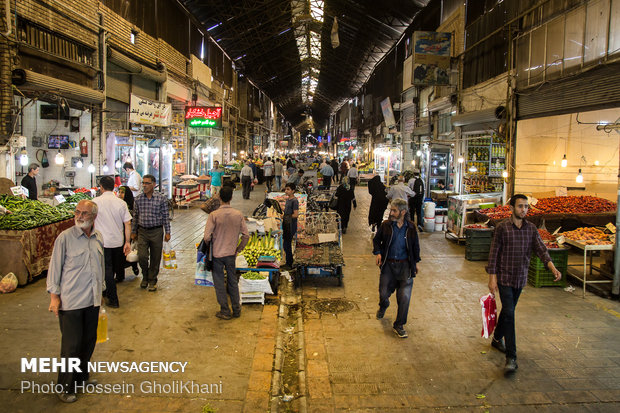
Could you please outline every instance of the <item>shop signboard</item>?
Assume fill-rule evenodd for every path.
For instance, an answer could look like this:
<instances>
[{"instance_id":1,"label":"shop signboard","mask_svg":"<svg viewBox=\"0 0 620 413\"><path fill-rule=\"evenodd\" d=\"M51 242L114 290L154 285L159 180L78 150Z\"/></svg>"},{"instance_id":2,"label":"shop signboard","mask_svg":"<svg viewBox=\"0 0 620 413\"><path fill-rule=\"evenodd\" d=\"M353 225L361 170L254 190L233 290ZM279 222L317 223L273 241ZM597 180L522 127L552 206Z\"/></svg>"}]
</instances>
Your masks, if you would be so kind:
<instances>
[{"instance_id":1,"label":"shop signboard","mask_svg":"<svg viewBox=\"0 0 620 413\"><path fill-rule=\"evenodd\" d=\"M172 106L170 103L160 102L144 98L131 94L130 107L130 117L129 121L132 123L143 124L155 126L166 127L171 124L172 116Z\"/></svg>"},{"instance_id":2,"label":"shop signboard","mask_svg":"<svg viewBox=\"0 0 620 413\"><path fill-rule=\"evenodd\" d=\"M395 120L392 108L391 102L389 97L380 102L382 112L386 126L390 127L395 125Z\"/></svg>"},{"instance_id":3,"label":"shop signboard","mask_svg":"<svg viewBox=\"0 0 620 413\"><path fill-rule=\"evenodd\" d=\"M222 107L189 106L185 108L185 118L188 123L188 126L196 128L222 128Z\"/></svg>"},{"instance_id":4,"label":"shop signboard","mask_svg":"<svg viewBox=\"0 0 620 413\"><path fill-rule=\"evenodd\" d=\"M413 37L413 60L412 83L415 85L449 85L449 77L448 72L450 68L451 40L451 33L423 31L415 31Z\"/></svg>"}]
</instances>

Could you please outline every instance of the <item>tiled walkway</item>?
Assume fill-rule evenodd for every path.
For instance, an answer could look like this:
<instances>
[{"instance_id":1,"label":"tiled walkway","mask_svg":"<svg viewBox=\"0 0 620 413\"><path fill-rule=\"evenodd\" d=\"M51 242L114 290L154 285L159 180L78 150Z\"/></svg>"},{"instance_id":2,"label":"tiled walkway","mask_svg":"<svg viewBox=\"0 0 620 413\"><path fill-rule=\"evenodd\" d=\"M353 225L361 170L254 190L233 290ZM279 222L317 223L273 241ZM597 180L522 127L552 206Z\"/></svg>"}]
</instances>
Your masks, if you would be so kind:
<instances>
[{"instance_id":1,"label":"tiled walkway","mask_svg":"<svg viewBox=\"0 0 620 413\"><path fill-rule=\"evenodd\" d=\"M309 412L350 411L415 411L530 412L535 410L575 412L586 411L620 411L620 304L588 294L583 300L579 290L569 293L560 288L525 288L517 309L519 369L512 378L502 375L503 355L491 349L481 334L479 297L487 292L484 262L464 261L464 247L447 242L441 233L421 234L422 258L414 285L406 339L398 339L390 329L396 307L394 299L383 321L376 321L378 274L371 251L371 234L366 224L369 201L366 187L357 187L358 208L353 211L348 233L344 237L345 268L342 288L331 278L304 281L303 286ZM95 376L103 383L136 383L136 394L84 395L73 405L60 404L53 395L20 393L21 380L45 383L57 379L54 373L20 373L20 357L58 357L60 336L56 318L47 311L49 302L43 279L0 298L0 348L4 349L0 364L0 412L82 412L105 411L138 412L200 412L206 404L221 413L268 410L277 307L273 304L263 307L255 304L244 306L242 318L226 322L213 317L217 308L213 288L193 286L194 246L204 230L204 213L198 209L177 211L173 224L173 245L179 257L179 270L162 270L157 293L142 291L133 276L119 285L121 308L109 310L110 341L96 346L94 361L189 361L185 374L105 373ZM149 394L139 391L141 381L167 382L193 380L200 383L222 383L222 394ZM337 314L312 312L313 299L347 300L353 309ZM257 206L263 196L258 186L248 202L236 191L233 205L248 214Z\"/></svg>"}]
</instances>

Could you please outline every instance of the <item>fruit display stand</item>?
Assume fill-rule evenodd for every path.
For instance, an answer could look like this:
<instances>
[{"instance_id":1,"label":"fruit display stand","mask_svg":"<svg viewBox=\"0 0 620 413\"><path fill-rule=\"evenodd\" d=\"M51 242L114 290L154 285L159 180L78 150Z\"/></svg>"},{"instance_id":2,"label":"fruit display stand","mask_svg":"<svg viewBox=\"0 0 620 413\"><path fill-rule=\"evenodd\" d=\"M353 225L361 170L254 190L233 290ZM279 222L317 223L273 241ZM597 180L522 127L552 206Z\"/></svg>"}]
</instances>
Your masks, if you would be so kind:
<instances>
[{"instance_id":1,"label":"fruit display stand","mask_svg":"<svg viewBox=\"0 0 620 413\"><path fill-rule=\"evenodd\" d=\"M480 209L483 204L501 204L502 197L502 193L485 193L481 194L457 195L448 197L448 213L447 230L445 234L446 238L458 241L464 241L464 227L475 222L469 222L474 210Z\"/></svg>"},{"instance_id":2,"label":"fruit display stand","mask_svg":"<svg viewBox=\"0 0 620 413\"><path fill-rule=\"evenodd\" d=\"M6 274L12 271L18 279L19 285L24 285L43 272L48 269L49 264L53 250L54 243L58 235L66 229L74 226L74 219L72 218L28 230L0 230L0 249L3 253L3 258L0 262L0 274Z\"/></svg>"},{"instance_id":3,"label":"fruit display stand","mask_svg":"<svg viewBox=\"0 0 620 413\"><path fill-rule=\"evenodd\" d=\"M605 245L587 244L582 241L567 239L564 242L583 251L583 266L580 264L567 264L567 267L583 267L583 272L582 277L580 272L568 272L571 276L582 282L583 286L583 290L582 297L585 298L585 293L587 284L611 283L614 281L608 278L602 279L593 279L587 280L588 276L593 277L593 270L597 271L602 277L613 277L613 274L609 273L597 266L593 265L593 258L592 256L595 251L609 251L614 250L614 244L609 244ZM588 254L589 256L589 263L588 260Z\"/></svg>"},{"instance_id":4,"label":"fruit display stand","mask_svg":"<svg viewBox=\"0 0 620 413\"><path fill-rule=\"evenodd\" d=\"M280 275L280 268L260 267L249 265L247 266L237 266L236 270L238 273L249 272L269 272L269 283L274 294L278 294L278 290ZM251 234L250 243L254 237L267 236L270 234L273 239L274 250L279 251L281 257L283 253L282 248L282 231L280 229L276 231L271 231L267 234L261 233L257 231ZM249 299L255 298L258 294L251 293L252 294L245 297ZM252 301L242 300L242 302L255 302L257 301ZM245 248L240 255L244 255ZM278 259L276 256L276 263ZM251 294L249 293L243 293L246 294Z\"/></svg>"},{"instance_id":5,"label":"fruit display stand","mask_svg":"<svg viewBox=\"0 0 620 413\"><path fill-rule=\"evenodd\" d=\"M316 213L308 213L306 219L306 229L298 234L294 255L294 264L298 270L295 279L296 286L300 286L303 279L307 277L337 277L338 285L342 285L344 260L342 252L342 236L340 216L334 212L320 212Z\"/></svg>"}]
</instances>

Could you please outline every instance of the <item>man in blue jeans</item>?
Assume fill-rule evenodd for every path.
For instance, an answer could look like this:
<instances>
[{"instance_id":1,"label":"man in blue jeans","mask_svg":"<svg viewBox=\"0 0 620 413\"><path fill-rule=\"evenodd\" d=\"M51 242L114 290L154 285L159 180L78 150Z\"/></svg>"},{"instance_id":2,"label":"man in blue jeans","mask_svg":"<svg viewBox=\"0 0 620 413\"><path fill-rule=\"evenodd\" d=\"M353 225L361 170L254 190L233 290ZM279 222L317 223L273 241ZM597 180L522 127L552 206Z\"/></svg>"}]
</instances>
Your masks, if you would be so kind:
<instances>
[{"instance_id":1,"label":"man in blue jeans","mask_svg":"<svg viewBox=\"0 0 620 413\"><path fill-rule=\"evenodd\" d=\"M489 276L488 288L493 295L499 290L502 307L492 342L493 347L506 354L505 373L513 373L518 367L516 361L515 309L521 292L527 281L530 258L534 251L555 277L554 281L561 280L561 274L554 265L535 225L524 219L529 209L528 198L521 194L515 194L509 202L512 215L497 225L490 251L488 265L486 269Z\"/></svg>"},{"instance_id":2,"label":"man in blue jeans","mask_svg":"<svg viewBox=\"0 0 620 413\"><path fill-rule=\"evenodd\" d=\"M283 212L283 248L285 252L285 265L280 268L289 270L292 269L293 263L292 241L297 231L297 223L299 212L299 203L295 195L296 185L292 183L287 183L285 187L286 201L285 208Z\"/></svg>"},{"instance_id":3,"label":"man in blue jeans","mask_svg":"<svg viewBox=\"0 0 620 413\"><path fill-rule=\"evenodd\" d=\"M389 304L389 298L394 291L396 292L398 307L397 316L393 324L393 329L399 338L408 338L404 325L406 324L413 282L417 272L417 264L420 260L420 249L418 236L414 224L406 216L409 204L404 200L397 198L392 201L390 207L389 220L383 222L379 227L373 241L373 253L376 257L376 264L381 268L379 286L379 308L376 315L376 319L382 319Z\"/></svg>"}]
</instances>

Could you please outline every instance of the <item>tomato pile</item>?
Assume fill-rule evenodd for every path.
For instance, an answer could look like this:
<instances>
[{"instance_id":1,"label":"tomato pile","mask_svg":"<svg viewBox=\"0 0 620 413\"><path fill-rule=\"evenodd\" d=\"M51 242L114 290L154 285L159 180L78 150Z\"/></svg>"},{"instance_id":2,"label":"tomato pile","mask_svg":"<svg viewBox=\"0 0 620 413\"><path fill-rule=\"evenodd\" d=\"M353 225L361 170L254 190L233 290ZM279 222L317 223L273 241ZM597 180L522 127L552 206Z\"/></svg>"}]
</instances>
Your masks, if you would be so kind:
<instances>
[{"instance_id":1,"label":"tomato pile","mask_svg":"<svg viewBox=\"0 0 620 413\"><path fill-rule=\"evenodd\" d=\"M547 231L542 229L538 229L538 231L543 241L546 242L550 241L551 242L555 242L556 240L554 236L550 233Z\"/></svg>"},{"instance_id":2,"label":"tomato pile","mask_svg":"<svg viewBox=\"0 0 620 413\"><path fill-rule=\"evenodd\" d=\"M617 207L616 203L607 200L602 198L591 196L566 196L562 197L540 198L534 208L545 213L589 213L608 212L615 211Z\"/></svg>"},{"instance_id":3,"label":"tomato pile","mask_svg":"<svg viewBox=\"0 0 620 413\"><path fill-rule=\"evenodd\" d=\"M471 225L466 225L465 228L470 229L487 229L489 228L485 225L477 224L469 224Z\"/></svg>"}]
</instances>

